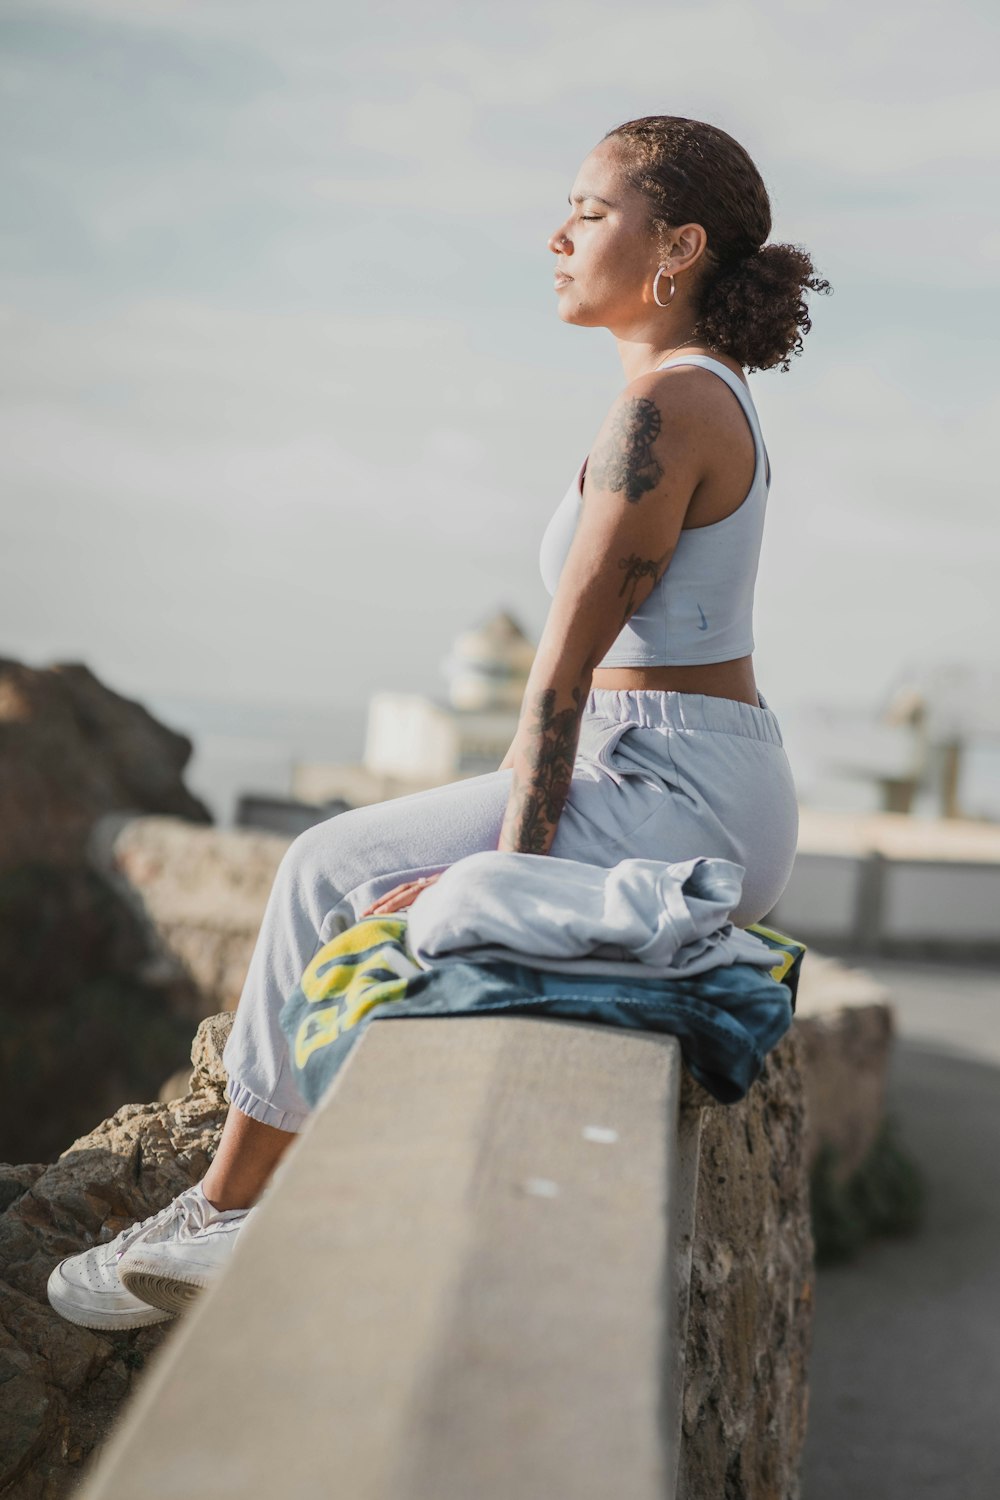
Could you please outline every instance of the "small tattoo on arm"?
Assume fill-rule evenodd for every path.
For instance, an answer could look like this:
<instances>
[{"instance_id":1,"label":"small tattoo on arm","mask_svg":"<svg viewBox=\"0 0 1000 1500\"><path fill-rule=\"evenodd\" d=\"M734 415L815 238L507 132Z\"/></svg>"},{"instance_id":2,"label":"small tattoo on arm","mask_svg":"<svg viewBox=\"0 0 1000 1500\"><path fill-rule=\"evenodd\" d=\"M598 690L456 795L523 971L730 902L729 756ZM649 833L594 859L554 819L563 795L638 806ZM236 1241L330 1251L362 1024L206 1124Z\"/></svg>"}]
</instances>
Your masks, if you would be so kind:
<instances>
[{"instance_id":1,"label":"small tattoo on arm","mask_svg":"<svg viewBox=\"0 0 1000 1500\"><path fill-rule=\"evenodd\" d=\"M633 553L627 557L619 560L618 567L625 574L619 594L619 598L627 594L622 621L623 627L637 607L636 590L641 580L646 577L651 577L653 581L649 593L655 588L663 567L673 552L672 546L658 559L644 559Z\"/></svg>"},{"instance_id":2,"label":"small tattoo on arm","mask_svg":"<svg viewBox=\"0 0 1000 1500\"><path fill-rule=\"evenodd\" d=\"M614 430L601 450L588 461L588 472L598 486L614 493L623 492L627 502L638 503L646 493L656 488L663 476L663 468L653 453L653 445L662 428L662 420L655 402L643 396L626 400L617 415Z\"/></svg>"}]
</instances>

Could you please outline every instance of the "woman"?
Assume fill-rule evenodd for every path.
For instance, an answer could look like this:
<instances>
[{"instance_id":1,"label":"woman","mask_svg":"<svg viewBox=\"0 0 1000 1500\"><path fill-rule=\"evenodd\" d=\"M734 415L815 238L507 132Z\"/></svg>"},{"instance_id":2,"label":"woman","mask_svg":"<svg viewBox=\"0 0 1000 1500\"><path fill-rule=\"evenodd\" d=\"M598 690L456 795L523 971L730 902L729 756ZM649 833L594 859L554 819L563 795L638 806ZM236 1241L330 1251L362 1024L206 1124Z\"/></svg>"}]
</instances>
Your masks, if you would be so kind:
<instances>
[{"instance_id":1,"label":"woman","mask_svg":"<svg viewBox=\"0 0 1000 1500\"><path fill-rule=\"evenodd\" d=\"M402 910L450 864L470 853L497 848L577 859L608 867L631 855L677 861L705 854L736 860L747 872L734 923L745 926L764 917L780 896L792 868L798 823L795 789L776 716L757 689L753 668L752 605L770 468L743 368L784 368L811 326L802 291L827 291L802 248L764 244L772 224L767 190L747 153L726 132L697 120L654 115L612 129L584 160L570 195L570 212L550 239L560 317L569 324L608 328L616 339L626 381L542 539L541 568L553 599L527 684L515 739L498 771L336 815L293 840L278 869L225 1054L231 1104L216 1154L204 1178L142 1224L55 1267L48 1288L53 1307L85 1327L132 1327L169 1317L222 1268L245 1218L308 1114L292 1078L277 1015L318 947L361 916Z\"/></svg>"}]
</instances>

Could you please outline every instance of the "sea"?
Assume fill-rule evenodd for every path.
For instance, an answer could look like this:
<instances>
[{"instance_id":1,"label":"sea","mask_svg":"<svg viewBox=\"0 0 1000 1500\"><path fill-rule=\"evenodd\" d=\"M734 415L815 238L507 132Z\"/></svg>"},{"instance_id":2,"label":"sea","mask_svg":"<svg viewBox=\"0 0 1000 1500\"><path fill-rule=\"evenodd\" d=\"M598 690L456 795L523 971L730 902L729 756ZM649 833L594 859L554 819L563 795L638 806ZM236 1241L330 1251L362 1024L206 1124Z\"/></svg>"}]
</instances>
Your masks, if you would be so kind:
<instances>
[{"instance_id":1,"label":"sea","mask_svg":"<svg viewBox=\"0 0 1000 1500\"><path fill-rule=\"evenodd\" d=\"M234 827L239 796L249 794L292 797L292 776L298 762L359 763L363 756L367 710L367 701L333 703L318 709L315 704L240 701L148 693L141 698L148 710L167 727L186 734L193 742L193 753L183 774L188 789L206 803L219 827Z\"/></svg>"}]
</instances>

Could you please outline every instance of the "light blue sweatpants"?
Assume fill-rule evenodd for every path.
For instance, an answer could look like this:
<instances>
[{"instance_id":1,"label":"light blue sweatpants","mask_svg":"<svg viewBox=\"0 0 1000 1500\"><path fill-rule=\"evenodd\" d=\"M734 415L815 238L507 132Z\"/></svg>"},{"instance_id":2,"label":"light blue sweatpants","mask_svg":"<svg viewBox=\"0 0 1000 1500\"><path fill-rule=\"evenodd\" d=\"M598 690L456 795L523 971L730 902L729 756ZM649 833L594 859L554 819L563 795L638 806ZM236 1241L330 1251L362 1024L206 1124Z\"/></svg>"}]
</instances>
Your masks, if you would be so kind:
<instances>
[{"instance_id":1,"label":"light blue sweatpants","mask_svg":"<svg viewBox=\"0 0 1000 1500\"><path fill-rule=\"evenodd\" d=\"M745 867L742 895L731 919L742 927L763 919L777 902L790 876L797 842L798 810L794 781L776 715L762 696L759 708L734 699L678 691L594 689L588 694L572 781L550 853L608 868L629 856L679 861L702 855L725 857ZM231 1102L250 1117L288 1131L299 1131L309 1110L293 1081L278 1015L316 951L382 894L403 881L438 872L468 854L497 848L513 773L503 769L340 813L301 833L289 846L276 873L224 1056Z\"/></svg>"}]
</instances>

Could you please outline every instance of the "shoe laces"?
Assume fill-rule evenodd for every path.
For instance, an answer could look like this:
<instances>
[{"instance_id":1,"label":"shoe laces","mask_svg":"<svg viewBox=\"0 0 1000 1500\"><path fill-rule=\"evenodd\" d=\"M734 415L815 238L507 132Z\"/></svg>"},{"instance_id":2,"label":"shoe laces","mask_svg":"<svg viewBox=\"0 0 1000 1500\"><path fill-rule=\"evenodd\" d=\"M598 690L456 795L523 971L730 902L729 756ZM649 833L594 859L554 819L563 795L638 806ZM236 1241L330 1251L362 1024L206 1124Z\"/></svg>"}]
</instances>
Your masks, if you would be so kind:
<instances>
[{"instance_id":1,"label":"shoe laces","mask_svg":"<svg viewBox=\"0 0 1000 1500\"><path fill-rule=\"evenodd\" d=\"M132 1243L154 1224L164 1228L177 1216L180 1220L178 1227L179 1234L184 1237L185 1228L189 1236L193 1224L196 1230L205 1226L205 1216L200 1200L193 1187L184 1191L165 1206L141 1221L121 1231L114 1241L116 1258L119 1260Z\"/></svg>"}]
</instances>

